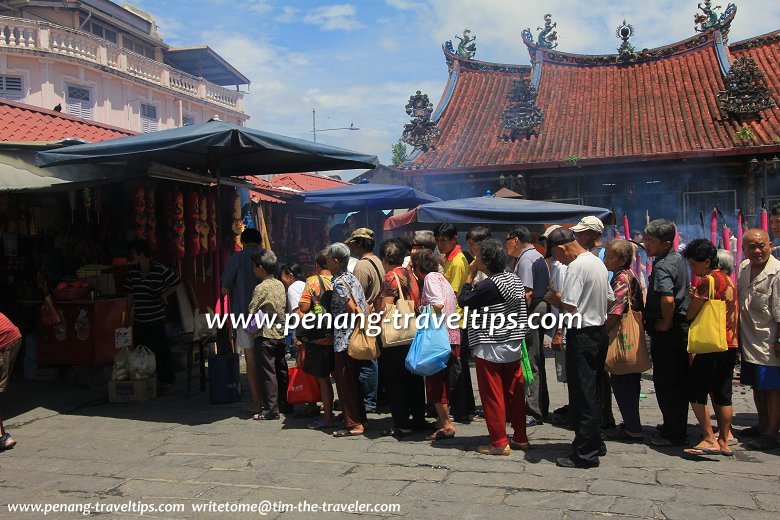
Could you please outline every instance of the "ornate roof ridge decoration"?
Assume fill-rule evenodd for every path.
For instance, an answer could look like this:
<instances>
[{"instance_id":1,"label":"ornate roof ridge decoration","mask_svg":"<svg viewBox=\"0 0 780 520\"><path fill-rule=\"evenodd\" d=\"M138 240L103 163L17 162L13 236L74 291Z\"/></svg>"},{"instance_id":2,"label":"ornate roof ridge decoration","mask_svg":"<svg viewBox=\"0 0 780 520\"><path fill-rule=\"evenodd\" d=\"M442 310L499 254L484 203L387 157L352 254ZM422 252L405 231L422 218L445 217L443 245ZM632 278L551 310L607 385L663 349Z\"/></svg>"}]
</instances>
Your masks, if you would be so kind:
<instances>
[{"instance_id":1,"label":"ornate roof ridge decoration","mask_svg":"<svg viewBox=\"0 0 780 520\"><path fill-rule=\"evenodd\" d=\"M405 124L401 140L416 149L427 151L434 141L439 137L441 132L435 122L430 120L433 112L433 106L427 94L423 94L418 90L415 95L410 96L409 101L405 107L407 115L412 116L411 122Z\"/></svg>"},{"instance_id":2,"label":"ornate roof ridge decoration","mask_svg":"<svg viewBox=\"0 0 780 520\"><path fill-rule=\"evenodd\" d=\"M732 52L758 47L780 41L780 30L778 30L734 43L729 46L729 50Z\"/></svg>"},{"instance_id":3,"label":"ornate roof ridge decoration","mask_svg":"<svg viewBox=\"0 0 780 520\"><path fill-rule=\"evenodd\" d=\"M516 141L523 133L527 140L533 135L538 135L538 127L542 125L545 119L543 111L536 104L537 90L533 85L530 78L522 78L515 81L508 95L510 104L502 113L503 125L510 131L501 136L505 141L509 140Z\"/></svg>"},{"instance_id":4,"label":"ornate roof ridge decoration","mask_svg":"<svg viewBox=\"0 0 780 520\"><path fill-rule=\"evenodd\" d=\"M703 13L694 13L694 21L697 26L694 31L702 33L712 30L723 29L726 33L736 12L737 6L732 3L728 4L724 12L721 16L716 10L722 8L719 6L712 8L712 0L705 0L703 4L699 2L698 9Z\"/></svg>"},{"instance_id":5,"label":"ornate roof ridge decoration","mask_svg":"<svg viewBox=\"0 0 780 520\"><path fill-rule=\"evenodd\" d=\"M624 19L622 24L616 28L616 37L622 40L621 46L618 49L618 54L615 60L617 63L624 64L632 64L637 62L639 58L639 54L637 53L635 48L629 41L631 37L635 34L635 28Z\"/></svg>"},{"instance_id":6,"label":"ornate roof ridge decoration","mask_svg":"<svg viewBox=\"0 0 780 520\"><path fill-rule=\"evenodd\" d=\"M451 42L446 42L442 48L450 70L452 69L454 61L458 61L459 65L462 69L475 70L489 72L520 73L530 73L531 69L530 65L509 64L489 62L462 58L452 49Z\"/></svg>"},{"instance_id":7,"label":"ornate roof ridge decoration","mask_svg":"<svg viewBox=\"0 0 780 520\"><path fill-rule=\"evenodd\" d=\"M749 119L759 117L761 111L775 107L775 103L768 88L763 81L764 74L753 59L747 56L738 57L732 64L730 71L725 79L725 89L718 94L718 106L724 112L738 119Z\"/></svg>"}]
</instances>

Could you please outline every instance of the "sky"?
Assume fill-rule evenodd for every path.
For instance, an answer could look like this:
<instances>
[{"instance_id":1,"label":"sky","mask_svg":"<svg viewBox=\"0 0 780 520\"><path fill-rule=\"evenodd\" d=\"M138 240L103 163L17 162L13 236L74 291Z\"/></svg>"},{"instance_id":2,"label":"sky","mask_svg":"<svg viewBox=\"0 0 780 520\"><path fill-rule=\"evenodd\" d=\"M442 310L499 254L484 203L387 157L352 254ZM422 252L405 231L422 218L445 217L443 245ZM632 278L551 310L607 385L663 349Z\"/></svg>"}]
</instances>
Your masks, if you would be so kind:
<instances>
[{"instance_id":1,"label":"sky","mask_svg":"<svg viewBox=\"0 0 780 520\"><path fill-rule=\"evenodd\" d=\"M360 130L317 131L317 141L378 156L382 163L391 163L391 146L397 142L408 119L404 107L417 89L427 94L436 107L449 76L441 47L446 40L453 40L468 27L476 37L477 51L475 59L500 63L528 64L530 60L520 32L529 27L536 36L547 12L557 24L559 51L589 54L615 53L620 41L615 35L616 28L624 19L636 28L632 42L637 49L659 47L694 35L693 14L698 11L696 0L547 0L543 2L516 0L358 0L352 2L319 0L137 0L130 2L154 15L164 41L171 46L208 45L251 80L245 100L250 127L308 140L312 140L312 109L316 110L317 129L356 127ZM738 0L738 10L729 39L734 42L780 29L780 0Z\"/></svg>"}]
</instances>

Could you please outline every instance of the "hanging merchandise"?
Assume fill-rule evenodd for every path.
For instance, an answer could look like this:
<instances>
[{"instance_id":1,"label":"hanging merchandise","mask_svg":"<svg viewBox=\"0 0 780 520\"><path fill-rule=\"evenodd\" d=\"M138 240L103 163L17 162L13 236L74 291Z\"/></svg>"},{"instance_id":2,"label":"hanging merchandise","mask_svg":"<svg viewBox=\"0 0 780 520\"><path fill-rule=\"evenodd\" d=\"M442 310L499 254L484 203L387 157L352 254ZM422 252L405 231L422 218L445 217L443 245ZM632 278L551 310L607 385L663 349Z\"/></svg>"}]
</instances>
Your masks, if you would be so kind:
<instances>
[{"instance_id":1,"label":"hanging merchandise","mask_svg":"<svg viewBox=\"0 0 780 520\"><path fill-rule=\"evenodd\" d=\"M145 240L147 237L146 228L147 218L146 213L145 190L143 186L136 186L133 203L135 218L135 238Z\"/></svg>"},{"instance_id":2,"label":"hanging merchandise","mask_svg":"<svg viewBox=\"0 0 780 520\"><path fill-rule=\"evenodd\" d=\"M102 194L103 196L102 190L100 186L96 186L94 189L94 200L95 210L97 218L97 223L100 224L100 214L102 210Z\"/></svg>"},{"instance_id":3,"label":"hanging merchandise","mask_svg":"<svg viewBox=\"0 0 780 520\"><path fill-rule=\"evenodd\" d=\"M198 191L191 191L186 194L185 219L187 227L186 237L187 251L192 257L194 274L197 275L197 258L200 254L200 219L199 212L200 208Z\"/></svg>"},{"instance_id":4,"label":"hanging merchandise","mask_svg":"<svg viewBox=\"0 0 780 520\"><path fill-rule=\"evenodd\" d=\"M182 192L179 188L175 188L173 195L173 227L175 247L175 256L180 261L185 255L186 246L185 237L185 229L186 229L184 217L184 196Z\"/></svg>"},{"instance_id":5,"label":"hanging merchandise","mask_svg":"<svg viewBox=\"0 0 780 520\"><path fill-rule=\"evenodd\" d=\"M240 241L240 236L243 231L245 226L242 217L241 205L240 198L237 192L232 193L233 203L232 202L233 211L233 216L232 231L234 235L233 242L234 240L234 251L239 251L243 249L243 246Z\"/></svg>"},{"instance_id":6,"label":"hanging merchandise","mask_svg":"<svg viewBox=\"0 0 780 520\"><path fill-rule=\"evenodd\" d=\"M214 192L210 190L207 197L208 203L208 217L209 221L208 240L208 250L211 254L217 251L217 229L216 200Z\"/></svg>"},{"instance_id":7,"label":"hanging merchandise","mask_svg":"<svg viewBox=\"0 0 780 520\"><path fill-rule=\"evenodd\" d=\"M199 212L200 224L199 228L200 244L200 251L202 255L209 251L209 239L210 229L208 209L208 200L204 192L199 192Z\"/></svg>"},{"instance_id":8,"label":"hanging merchandise","mask_svg":"<svg viewBox=\"0 0 780 520\"><path fill-rule=\"evenodd\" d=\"M71 213L71 221L72 225L74 223L74 219L76 204L76 191L70 191L68 195L69 199L69 205Z\"/></svg>"},{"instance_id":9,"label":"hanging merchandise","mask_svg":"<svg viewBox=\"0 0 780 520\"><path fill-rule=\"evenodd\" d=\"M147 186L145 189L146 228L147 238L151 251L156 251L157 247L157 238L156 231L157 227L156 220L156 206L155 193L153 187Z\"/></svg>"},{"instance_id":10,"label":"hanging merchandise","mask_svg":"<svg viewBox=\"0 0 780 520\"><path fill-rule=\"evenodd\" d=\"M83 206L85 210L87 223L91 222L90 221L90 214L92 206L92 196L91 189L87 187L83 189Z\"/></svg>"},{"instance_id":11,"label":"hanging merchandise","mask_svg":"<svg viewBox=\"0 0 780 520\"><path fill-rule=\"evenodd\" d=\"M82 307L79 311L76 321L75 326L76 335L78 340L83 341L89 339L91 326L86 308Z\"/></svg>"},{"instance_id":12,"label":"hanging merchandise","mask_svg":"<svg viewBox=\"0 0 780 520\"><path fill-rule=\"evenodd\" d=\"M172 191L168 190L164 193L165 236L165 241L164 239L166 253L170 252L172 255L174 248L175 241L174 222L174 196Z\"/></svg>"}]
</instances>

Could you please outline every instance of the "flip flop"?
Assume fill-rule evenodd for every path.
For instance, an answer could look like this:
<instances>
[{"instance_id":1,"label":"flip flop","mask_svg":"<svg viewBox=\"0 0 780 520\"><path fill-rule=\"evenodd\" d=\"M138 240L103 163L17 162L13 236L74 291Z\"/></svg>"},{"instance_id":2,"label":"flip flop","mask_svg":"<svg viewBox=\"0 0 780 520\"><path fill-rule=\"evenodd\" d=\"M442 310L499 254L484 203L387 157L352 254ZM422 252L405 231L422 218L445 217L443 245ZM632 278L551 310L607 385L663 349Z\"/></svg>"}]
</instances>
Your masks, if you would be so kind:
<instances>
[{"instance_id":1,"label":"flip flop","mask_svg":"<svg viewBox=\"0 0 780 520\"><path fill-rule=\"evenodd\" d=\"M693 446L695 447L685 449L683 450L685 454L697 456L718 455L723 455L723 451L719 449L709 448L701 446Z\"/></svg>"},{"instance_id":2,"label":"flip flop","mask_svg":"<svg viewBox=\"0 0 780 520\"><path fill-rule=\"evenodd\" d=\"M757 450L762 451L774 449L780 447L780 444L777 439L768 435L762 435L750 441L747 445L747 447L753 450Z\"/></svg>"},{"instance_id":3,"label":"flip flop","mask_svg":"<svg viewBox=\"0 0 780 520\"><path fill-rule=\"evenodd\" d=\"M337 430L332 433L332 436L336 438L353 437L363 436L365 432L363 431L359 432L355 432L351 430L347 429L340 429L342 430Z\"/></svg>"}]
</instances>

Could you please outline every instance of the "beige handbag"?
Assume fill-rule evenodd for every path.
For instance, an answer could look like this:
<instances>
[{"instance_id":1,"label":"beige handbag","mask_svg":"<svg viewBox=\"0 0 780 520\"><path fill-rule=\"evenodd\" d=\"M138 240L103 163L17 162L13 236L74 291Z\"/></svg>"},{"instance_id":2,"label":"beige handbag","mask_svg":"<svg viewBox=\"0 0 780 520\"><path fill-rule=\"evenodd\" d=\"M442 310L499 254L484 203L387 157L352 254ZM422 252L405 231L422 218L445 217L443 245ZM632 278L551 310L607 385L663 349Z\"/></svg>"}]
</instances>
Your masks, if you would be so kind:
<instances>
[{"instance_id":1,"label":"beige handbag","mask_svg":"<svg viewBox=\"0 0 780 520\"><path fill-rule=\"evenodd\" d=\"M605 366L607 372L613 375L621 375L645 372L651 368L651 362L646 342L642 313L635 310L631 307L631 280L629 280L627 299L627 309L622 315L620 324L611 331L609 337L609 343Z\"/></svg>"},{"instance_id":2,"label":"beige handbag","mask_svg":"<svg viewBox=\"0 0 780 520\"><path fill-rule=\"evenodd\" d=\"M366 308L362 327L357 323L349 339L347 351L348 356L356 360L365 361L370 361L378 358L380 353L377 343L377 337L368 335L366 330L368 323L368 310ZM351 288L347 284L351 297L357 302L352 293Z\"/></svg>"},{"instance_id":3,"label":"beige handbag","mask_svg":"<svg viewBox=\"0 0 780 520\"><path fill-rule=\"evenodd\" d=\"M382 347L386 348L398 346L411 345L417 331L416 322L416 317L414 301L411 299L404 299L403 289L398 276L394 271L394 273L399 293L399 297L395 304L386 305L381 326L381 337ZM394 327L396 320L400 326L399 328ZM396 314L400 315L397 320L393 319Z\"/></svg>"}]
</instances>

